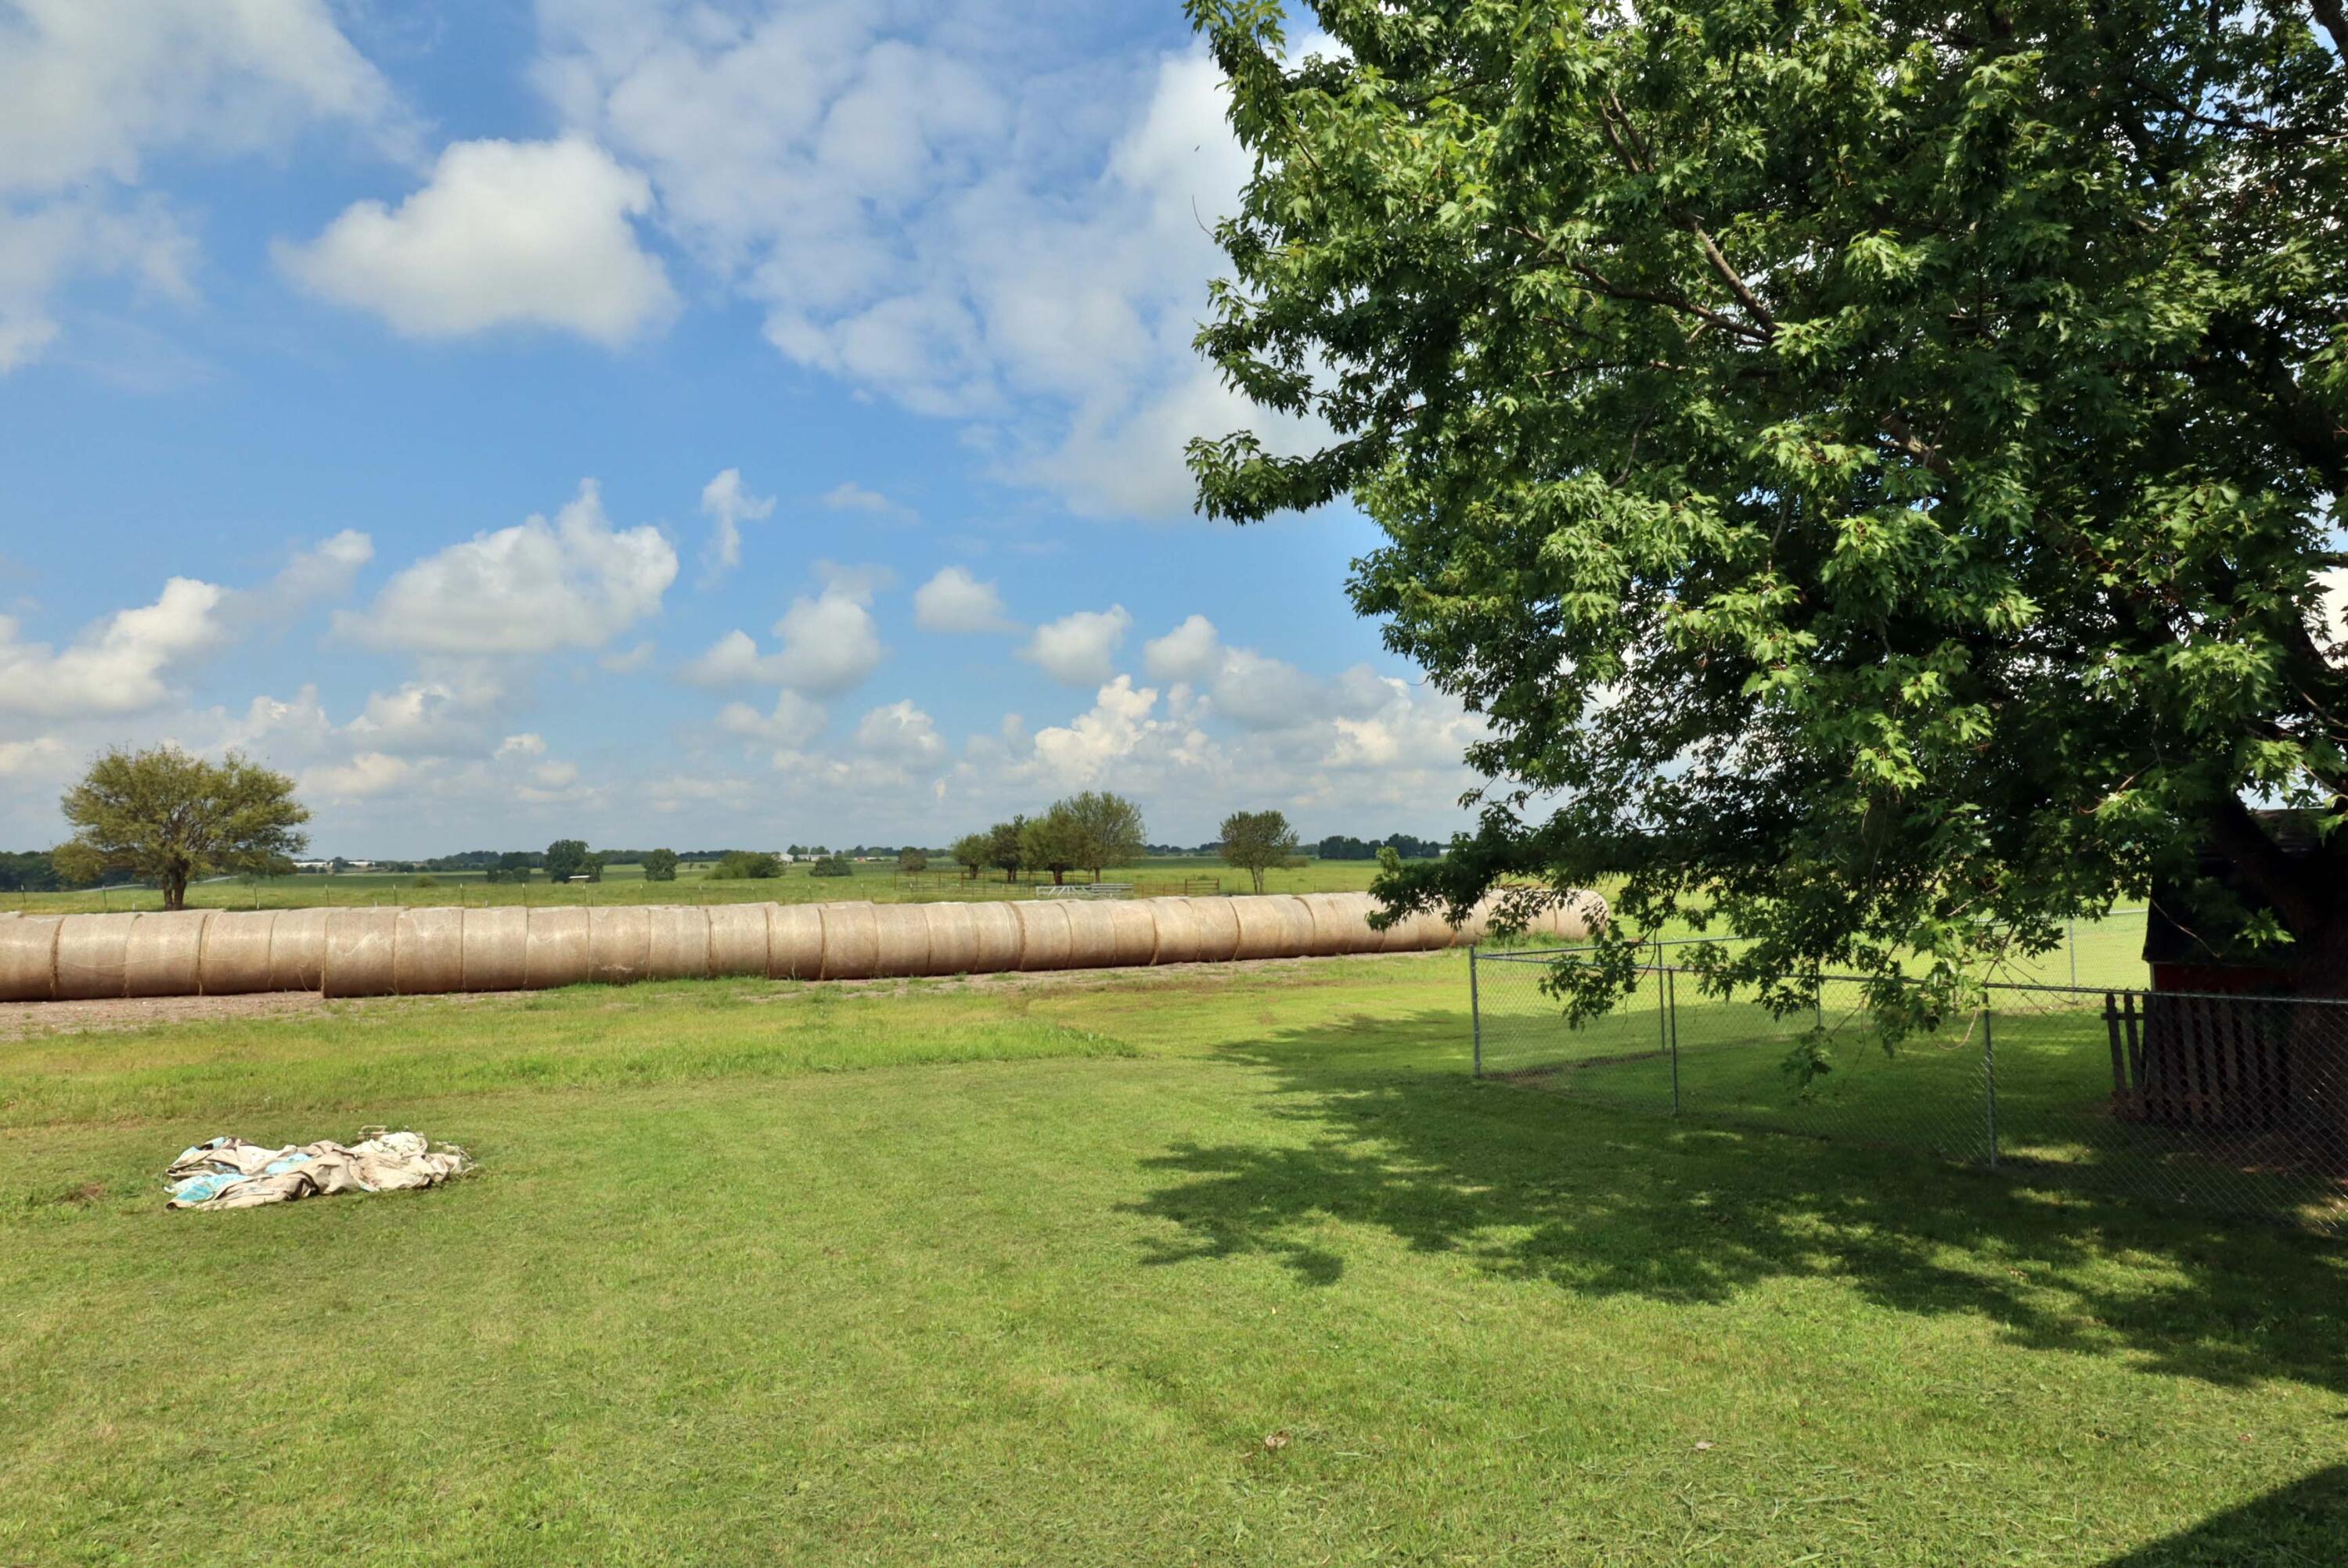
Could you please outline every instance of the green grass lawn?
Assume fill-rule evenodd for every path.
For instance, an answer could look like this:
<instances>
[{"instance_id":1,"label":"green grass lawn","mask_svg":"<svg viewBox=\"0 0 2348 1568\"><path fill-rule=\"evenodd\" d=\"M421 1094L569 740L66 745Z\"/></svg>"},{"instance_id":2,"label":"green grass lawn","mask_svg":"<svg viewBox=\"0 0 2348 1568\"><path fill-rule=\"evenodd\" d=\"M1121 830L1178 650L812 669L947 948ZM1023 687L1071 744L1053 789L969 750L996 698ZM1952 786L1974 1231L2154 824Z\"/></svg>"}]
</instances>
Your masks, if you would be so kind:
<instances>
[{"instance_id":1,"label":"green grass lawn","mask_svg":"<svg viewBox=\"0 0 2348 1568\"><path fill-rule=\"evenodd\" d=\"M1696 1125L1469 1078L1465 958L1437 955L1032 983L833 988L716 983L335 1006L315 1016L0 1043L0 1563L252 1561L343 1554L371 1563L2332 1563L2348 1553L2348 1262L2308 1236L2015 1184L1885 1150ZM482 1172L448 1189L207 1215L163 1212L156 1173L199 1137L347 1138L366 1123L407 1124L472 1149Z\"/></svg>"}]
</instances>

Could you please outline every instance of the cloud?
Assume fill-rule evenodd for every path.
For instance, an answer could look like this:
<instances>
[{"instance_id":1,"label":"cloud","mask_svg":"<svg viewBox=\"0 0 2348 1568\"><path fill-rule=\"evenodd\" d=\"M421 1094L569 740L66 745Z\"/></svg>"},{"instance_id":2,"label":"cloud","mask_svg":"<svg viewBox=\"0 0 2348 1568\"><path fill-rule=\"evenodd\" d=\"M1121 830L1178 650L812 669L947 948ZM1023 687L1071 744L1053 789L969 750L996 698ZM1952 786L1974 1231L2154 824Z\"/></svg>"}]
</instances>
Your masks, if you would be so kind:
<instances>
[{"instance_id":1,"label":"cloud","mask_svg":"<svg viewBox=\"0 0 2348 1568\"><path fill-rule=\"evenodd\" d=\"M170 696L169 678L178 666L212 651L228 640L219 611L226 590L201 580L173 577L152 605L118 611L90 627L64 651L18 640L17 622L0 615L0 712L54 718L126 713L154 707Z\"/></svg>"},{"instance_id":2,"label":"cloud","mask_svg":"<svg viewBox=\"0 0 2348 1568\"><path fill-rule=\"evenodd\" d=\"M409 682L389 692L370 692L360 715L345 727L354 743L374 752L396 754L444 755L455 753L478 753L487 748L511 701L505 686L484 671L473 671L458 679ZM509 737L497 747L497 754L505 754L507 745L526 737Z\"/></svg>"},{"instance_id":3,"label":"cloud","mask_svg":"<svg viewBox=\"0 0 2348 1568\"><path fill-rule=\"evenodd\" d=\"M583 480L575 497L551 522L540 516L444 549L398 572L365 613L337 616L338 630L371 647L464 656L544 653L564 648L599 648L641 620L656 612L679 568L675 552L655 527L613 529L594 480Z\"/></svg>"},{"instance_id":4,"label":"cloud","mask_svg":"<svg viewBox=\"0 0 2348 1568\"><path fill-rule=\"evenodd\" d=\"M1019 654L1063 683L1080 686L1099 684L1109 680L1115 653L1132 624L1132 617L1120 604L1103 611L1078 611L1037 627Z\"/></svg>"},{"instance_id":5,"label":"cloud","mask_svg":"<svg viewBox=\"0 0 2348 1568\"><path fill-rule=\"evenodd\" d=\"M300 793L336 801L363 800L380 795L407 782L415 772L415 764L380 753L361 753L345 764L316 767L303 774L299 782Z\"/></svg>"},{"instance_id":6,"label":"cloud","mask_svg":"<svg viewBox=\"0 0 2348 1568\"><path fill-rule=\"evenodd\" d=\"M347 598L359 572L373 560L376 552L370 535L347 528L308 548L298 551L265 585L233 595L225 607L230 620L290 620L318 606Z\"/></svg>"},{"instance_id":7,"label":"cloud","mask_svg":"<svg viewBox=\"0 0 2348 1568\"><path fill-rule=\"evenodd\" d=\"M764 654L750 634L738 630L728 632L679 671L689 683L708 687L775 683L817 698L839 694L861 683L880 664L887 653L865 601L870 598L852 584L828 588L818 596L796 598L772 630L782 640L777 651Z\"/></svg>"},{"instance_id":8,"label":"cloud","mask_svg":"<svg viewBox=\"0 0 2348 1568\"><path fill-rule=\"evenodd\" d=\"M536 757L544 755L548 748L541 735L535 733L522 733L505 736L493 753L499 758L512 756Z\"/></svg>"},{"instance_id":9,"label":"cloud","mask_svg":"<svg viewBox=\"0 0 2348 1568\"><path fill-rule=\"evenodd\" d=\"M852 481L839 484L819 498L827 509L858 512L877 517L902 518L911 517L911 511L882 494L867 488Z\"/></svg>"},{"instance_id":10,"label":"cloud","mask_svg":"<svg viewBox=\"0 0 2348 1568\"><path fill-rule=\"evenodd\" d=\"M1252 166L1226 124L1227 91L1204 48L1093 60L1082 75L1052 71L1033 28L1010 18L834 3L729 6L721 24L702 5L615 6L600 0L542 0L540 85L573 133L593 137L650 176L661 201L657 221L712 274L766 310L765 336L785 356L924 415L963 422L1008 479L1045 488L1083 511L1157 517L1189 514L1193 489L1181 456L1188 437L1267 424L1241 407L1191 348L1210 279L1230 270L1209 231L1235 207Z\"/></svg>"},{"instance_id":11,"label":"cloud","mask_svg":"<svg viewBox=\"0 0 2348 1568\"><path fill-rule=\"evenodd\" d=\"M948 750L931 716L908 699L869 711L860 722L854 740L859 750L870 757L914 771L931 770L944 761Z\"/></svg>"},{"instance_id":12,"label":"cloud","mask_svg":"<svg viewBox=\"0 0 2348 1568\"><path fill-rule=\"evenodd\" d=\"M1365 669L1350 671L1334 682L1320 682L1289 662L1250 650L1227 647L1211 620L1194 613L1168 634L1144 644L1144 667L1155 679L1189 683L1207 694L1215 712L1247 728L1262 731L1296 729L1342 714L1357 714L1383 704L1385 690Z\"/></svg>"},{"instance_id":13,"label":"cloud","mask_svg":"<svg viewBox=\"0 0 2348 1568\"><path fill-rule=\"evenodd\" d=\"M718 726L726 733L794 750L809 744L826 730L829 722L824 707L787 689L779 693L772 712L763 713L745 702L729 702L717 716Z\"/></svg>"},{"instance_id":14,"label":"cloud","mask_svg":"<svg viewBox=\"0 0 2348 1568\"><path fill-rule=\"evenodd\" d=\"M759 497L747 491L738 468L728 467L711 479L702 492L701 510L713 520L713 531L703 558L706 579L712 580L739 565L742 522L764 520L773 513L776 503L772 497Z\"/></svg>"},{"instance_id":15,"label":"cloud","mask_svg":"<svg viewBox=\"0 0 2348 1568\"><path fill-rule=\"evenodd\" d=\"M1006 631L1014 629L994 583L977 581L966 569L949 565L914 591L913 601L917 624L927 630L963 633Z\"/></svg>"},{"instance_id":16,"label":"cloud","mask_svg":"<svg viewBox=\"0 0 2348 1568\"><path fill-rule=\"evenodd\" d=\"M309 244L278 243L273 253L287 275L323 298L378 314L399 333L418 337L452 337L510 325L568 331L613 347L671 318L678 304L661 261L643 249L631 220L652 210L649 181L588 141L568 138L541 143L485 140L453 143L443 151L427 184L393 210L375 200L354 203Z\"/></svg>"},{"instance_id":17,"label":"cloud","mask_svg":"<svg viewBox=\"0 0 2348 1568\"><path fill-rule=\"evenodd\" d=\"M163 201L134 192L153 153L233 156L283 148L312 126L339 123L362 128L385 151L406 146L408 126L387 83L339 31L326 0L19 0L0 11L0 374L37 358L63 332L49 305L56 292L76 277L126 275L142 291L183 299L196 247L191 233Z\"/></svg>"},{"instance_id":18,"label":"cloud","mask_svg":"<svg viewBox=\"0 0 2348 1568\"><path fill-rule=\"evenodd\" d=\"M41 736L26 740L0 741L0 778L61 776L67 767L70 754L67 746L56 737Z\"/></svg>"}]
</instances>

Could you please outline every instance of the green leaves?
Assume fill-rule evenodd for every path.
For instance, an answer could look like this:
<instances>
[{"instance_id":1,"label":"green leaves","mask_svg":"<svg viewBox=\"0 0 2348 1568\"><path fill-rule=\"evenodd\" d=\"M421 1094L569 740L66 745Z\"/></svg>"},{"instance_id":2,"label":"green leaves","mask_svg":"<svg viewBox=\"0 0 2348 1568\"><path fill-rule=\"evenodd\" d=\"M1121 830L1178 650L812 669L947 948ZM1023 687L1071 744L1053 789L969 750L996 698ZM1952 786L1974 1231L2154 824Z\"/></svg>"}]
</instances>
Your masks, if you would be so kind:
<instances>
[{"instance_id":1,"label":"green leaves","mask_svg":"<svg viewBox=\"0 0 2348 1568\"><path fill-rule=\"evenodd\" d=\"M1748 934L1747 970L1824 963L1962 977L1993 920L2029 945L2067 915L2140 895L2243 798L2329 802L2343 791L2348 682L2310 634L2318 574L2343 564L2326 506L2348 485L2348 76L2299 12L2210 13L2136 0L2110 8L1715 0L1598 13L1549 0L1323 0L1311 8L1343 54L1286 62L1272 6L1195 0L1189 10L1232 77L1233 123L1260 162L1242 210L1221 231L1234 270L1199 342L1232 385L1268 408L1317 415L1338 436L1318 454L1276 459L1247 435L1205 432L1190 449L1204 510L1243 522L1351 495L1386 533L1352 584L1395 648L1491 721L1471 760L1491 776L1474 844L1389 880L1397 901L1465 903L1499 876L1619 883L1620 940L1694 907ZM2348 931L2348 865L2270 872L2336 890L2294 905Z\"/></svg>"}]
</instances>

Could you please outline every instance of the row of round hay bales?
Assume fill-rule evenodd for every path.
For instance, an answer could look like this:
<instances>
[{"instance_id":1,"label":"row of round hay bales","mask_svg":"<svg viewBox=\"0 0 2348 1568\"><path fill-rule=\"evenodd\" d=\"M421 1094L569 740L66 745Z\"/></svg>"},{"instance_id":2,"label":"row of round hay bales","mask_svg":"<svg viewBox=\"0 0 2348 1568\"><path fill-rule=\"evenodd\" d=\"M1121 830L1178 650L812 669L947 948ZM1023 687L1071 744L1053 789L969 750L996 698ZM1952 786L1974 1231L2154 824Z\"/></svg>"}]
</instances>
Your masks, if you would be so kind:
<instances>
[{"instance_id":1,"label":"row of round hay bales","mask_svg":"<svg viewBox=\"0 0 2348 1568\"><path fill-rule=\"evenodd\" d=\"M448 907L136 913L13 917L0 924L0 1001L314 990L338 997L536 989L578 984L735 976L819 980L936 976L1431 950L1482 938L1488 907L1455 928L1432 913L1414 916L1380 933L1367 924L1375 904L1363 892L1296 896L884 905L863 904L464 909ZM1585 936L1602 907L1570 903L1551 910L1536 926L1565 937Z\"/></svg>"}]
</instances>

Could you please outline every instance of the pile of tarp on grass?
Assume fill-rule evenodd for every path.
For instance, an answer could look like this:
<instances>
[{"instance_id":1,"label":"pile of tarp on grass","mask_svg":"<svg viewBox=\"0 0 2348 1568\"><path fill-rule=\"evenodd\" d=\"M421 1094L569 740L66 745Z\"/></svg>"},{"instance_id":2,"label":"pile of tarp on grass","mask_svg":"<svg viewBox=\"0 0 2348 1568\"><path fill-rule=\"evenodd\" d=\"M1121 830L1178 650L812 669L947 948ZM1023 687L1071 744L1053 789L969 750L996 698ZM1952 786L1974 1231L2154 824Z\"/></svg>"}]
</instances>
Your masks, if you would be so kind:
<instances>
[{"instance_id":1,"label":"pile of tarp on grass","mask_svg":"<svg viewBox=\"0 0 2348 1568\"><path fill-rule=\"evenodd\" d=\"M357 1144L346 1145L330 1141L272 1148L234 1137L219 1137L185 1150L165 1173L171 1208L212 1210L239 1208L352 1192L375 1193L435 1186L470 1170L473 1163L462 1149L452 1145L431 1146L420 1133L367 1129Z\"/></svg>"}]
</instances>

